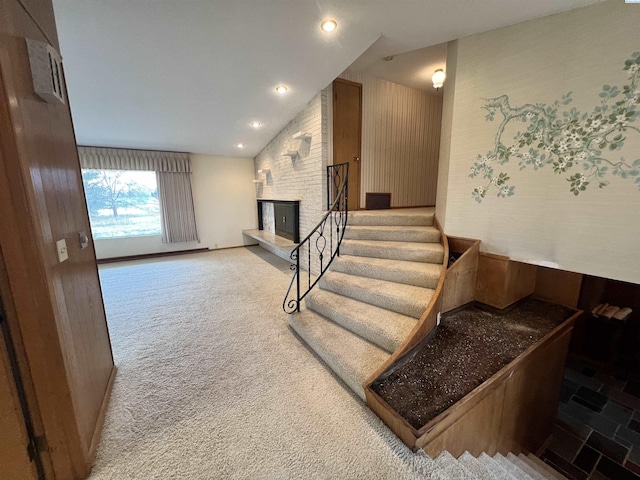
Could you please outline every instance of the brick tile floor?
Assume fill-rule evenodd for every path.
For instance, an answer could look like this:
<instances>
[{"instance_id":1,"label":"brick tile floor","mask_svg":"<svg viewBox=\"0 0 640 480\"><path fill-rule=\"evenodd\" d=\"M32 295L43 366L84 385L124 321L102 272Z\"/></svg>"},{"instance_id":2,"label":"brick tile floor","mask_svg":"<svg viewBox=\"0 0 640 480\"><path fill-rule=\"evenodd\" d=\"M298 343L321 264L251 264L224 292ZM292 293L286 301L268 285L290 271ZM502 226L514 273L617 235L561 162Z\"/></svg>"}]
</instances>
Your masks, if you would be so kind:
<instances>
[{"instance_id":1,"label":"brick tile floor","mask_svg":"<svg viewBox=\"0 0 640 480\"><path fill-rule=\"evenodd\" d=\"M559 407L551 440L541 458L571 480L600 480L604 479L619 480L640 480L640 374L627 372L622 366L618 368L608 365L599 365L578 357L568 357Z\"/></svg>"}]
</instances>

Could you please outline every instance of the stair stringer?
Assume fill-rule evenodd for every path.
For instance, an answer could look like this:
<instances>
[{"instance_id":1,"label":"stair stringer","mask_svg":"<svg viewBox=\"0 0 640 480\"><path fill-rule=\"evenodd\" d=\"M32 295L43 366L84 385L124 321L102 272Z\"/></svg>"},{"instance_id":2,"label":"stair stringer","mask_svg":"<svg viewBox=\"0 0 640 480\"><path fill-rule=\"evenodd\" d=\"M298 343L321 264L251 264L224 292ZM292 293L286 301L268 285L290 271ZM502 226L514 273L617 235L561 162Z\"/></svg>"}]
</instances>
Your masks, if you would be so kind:
<instances>
[{"instance_id":1,"label":"stair stringer","mask_svg":"<svg viewBox=\"0 0 640 480\"><path fill-rule=\"evenodd\" d=\"M434 225L440 232L440 242L444 249L444 265L434 293L426 309L403 343L393 353L386 362L379 367L367 380L363 386L367 393L371 384L400 358L415 346L433 330L437 323L439 313L443 311L443 307L448 311L458 307L473 300L473 295L454 298L454 296L448 297L447 289L455 289L458 285L458 280L464 281L464 269L470 267L466 264L470 263L475 284L475 271L477 267L477 259L480 246L480 240L463 239L467 246L466 250L451 268L447 268L450 250L449 245L449 240L435 214L433 220ZM370 408L369 398L367 398L367 403Z\"/></svg>"},{"instance_id":2,"label":"stair stringer","mask_svg":"<svg viewBox=\"0 0 640 480\"><path fill-rule=\"evenodd\" d=\"M370 386L373 382L426 337L437 325L439 315L473 301L480 240L452 237L451 241L455 246L455 251L462 254L451 267L447 266L450 253L450 240L445 234L436 216L434 214L434 224L441 233L441 243L444 249L444 265L438 283L427 307L415 326L407 336L403 342L390 356L363 384L367 405L390 426L397 422L405 422L399 418L395 418L394 414L384 401L371 392ZM419 436L416 429L411 435L401 428L392 429L408 447L417 450L416 440Z\"/></svg>"}]
</instances>

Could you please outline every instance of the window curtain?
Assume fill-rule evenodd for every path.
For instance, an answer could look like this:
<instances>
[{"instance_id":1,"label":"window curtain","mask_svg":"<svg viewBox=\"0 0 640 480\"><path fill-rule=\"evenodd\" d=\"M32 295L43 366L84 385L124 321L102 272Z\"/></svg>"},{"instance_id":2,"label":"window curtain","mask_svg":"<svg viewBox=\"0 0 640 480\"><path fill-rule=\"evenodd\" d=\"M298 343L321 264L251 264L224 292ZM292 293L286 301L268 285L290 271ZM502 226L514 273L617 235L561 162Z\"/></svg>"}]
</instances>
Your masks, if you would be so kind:
<instances>
[{"instance_id":1,"label":"window curtain","mask_svg":"<svg viewBox=\"0 0 640 480\"><path fill-rule=\"evenodd\" d=\"M197 232L190 177L191 173L156 172L160 206L162 227L162 243L169 243L199 241Z\"/></svg>"},{"instance_id":2,"label":"window curtain","mask_svg":"<svg viewBox=\"0 0 640 480\"><path fill-rule=\"evenodd\" d=\"M111 148L79 146L78 150L82 169L122 170L143 170L156 172L163 235L162 239L163 243L172 243L194 241L199 241L196 224L191 185L191 166L189 154L180 152L169 152Z\"/></svg>"},{"instance_id":3,"label":"window curtain","mask_svg":"<svg viewBox=\"0 0 640 480\"><path fill-rule=\"evenodd\" d=\"M113 148L79 146L78 149L80 159L81 167L85 169L137 170L141 170L161 172L191 172L189 153L136 150Z\"/></svg>"}]
</instances>

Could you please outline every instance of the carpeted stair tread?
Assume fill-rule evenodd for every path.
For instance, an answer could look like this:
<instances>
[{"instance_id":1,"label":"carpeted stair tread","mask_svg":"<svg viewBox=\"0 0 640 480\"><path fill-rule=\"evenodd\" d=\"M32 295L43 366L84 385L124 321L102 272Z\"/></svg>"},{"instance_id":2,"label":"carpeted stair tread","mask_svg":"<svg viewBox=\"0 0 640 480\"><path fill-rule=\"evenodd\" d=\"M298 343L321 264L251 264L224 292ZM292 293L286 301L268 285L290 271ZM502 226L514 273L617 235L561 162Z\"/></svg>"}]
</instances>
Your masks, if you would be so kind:
<instances>
[{"instance_id":1,"label":"carpeted stair tread","mask_svg":"<svg viewBox=\"0 0 640 480\"><path fill-rule=\"evenodd\" d=\"M433 479L444 480L456 479L463 480L485 480L478 477L471 471L466 468L463 463L459 462L447 451L443 451L434 461L437 468L433 474Z\"/></svg>"},{"instance_id":2,"label":"carpeted stair tread","mask_svg":"<svg viewBox=\"0 0 640 480\"><path fill-rule=\"evenodd\" d=\"M501 471L493 469L488 469L486 466L466 450L457 460L461 463L477 477L484 480L503 480L499 473Z\"/></svg>"},{"instance_id":3,"label":"carpeted stair tread","mask_svg":"<svg viewBox=\"0 0 640 480\"><path fill-rule=\"evenodd\" d=\"M496 474L503 480L518 480L518 478L513 475L497 461L491 457L487 454L483 452L477 459L486 469L492 471Z\"/></svg>"},{"instance_id":4,"label":"carpeted stair tread","mask_svg":"<svg viewBox=\"0 0 640 480\"><path fill-rule=\"evenodd\" d=\"M516 465L500 453L496 453L493 458L497 462L503 467L511 473L513 477L517 478L519 480L533 480L527 473L523 471Z\"/></svg>"},{"instance_id":5,"label":"carpeted stair tread","mask_svg":"<svg viewBox=\"0 0 640 480\"><path fill-rule=\"evenodd\" d=\"M290 316L289 324L339 377L364 400L364 391L361 385L406 339L428 306L441 275L445 251L440 243L441 232L433 226L434 208L417 208L380 211L366 211L350 212L344 238L340 248L341 256L334 259L329 269L320 279L316 288L306 296L304 312Z\"/></svg>"},{"instance_id":6,"label":"carpeted stair tread","mask_svg":"<svg viewBox=\"0 0 640 480\"><path fill-rule=\"evenodd\" d=\"M513 453L508 453L506 458L517 466L534 480L547 480L546 476L543 475L535 469L533 468L527 463Z\"/></svg>"},{"instance_id":7,"label":"carpeted stair tread","mask_svg":"<svg viewBox=\"0 0 640 480\"><path fill-rule=\"evenodd\" d=\"M429 226L433 225L433 220L434 216L433 212L426 212L422 209L413 211L409 210L401 211L397 210L373 211L365 211L349 212L347 221L348 225L387 226Z\"/></svg>"},{"instance_id":8,"label":"carpeted stair tread","mask_svg":"<svg viewBox=\"0 0 640 480\"><path fill-rule=\"evenodd\" d=\"M331 266L331 270L349 274L389 281L422 287L435 289L440 278L443 267L441 264L424 263L380 258L363 257L344 254L335 258Z\"/></svg>"},{"instance_id":9,"label":"carpeted stair tread","mask_svg":"<svg viewBox=\"0 0 640 480\"><path fill-rule=\"evenodd\" d=\"M412 452L412 456L415 461L415 470L421 480L425 480L434 478L434 472L439 469L436 465L435 460L428 456L425 451L420 449L413 453Z\"/></svg>"},{"instance_id":10,"label":"carpeted stair tread","mask_svg":"<svg viewBox=\"0 0 640 480\"><path fill-rule=\"evenodd\" d=\"M320 288L389 310L419 319L426 309L434 293L433 289L426 288L346 274L341 272L327 271L320 280L319 284Z\"/></svg>"},{"instance_id":11,"label":"carpeted stair tread","mask_svg":"<svg viewBox=\"0 0 640 480\"><path fill-rule=\"evenodd\" d=\"M314 289L307 296L305 300L306 307L349 330L389 352L394 352L407 337L418 321L414 318L400 314L323 289Z\"/></svg>"},{"instance_id":12,"label":"carpeted stair tread","mask_svg":"<svg viewBox=\"0 0 640 480\"><path fill-rule=\"evenodd\" d=\"M365 394L362 385L365 380L376 371L378 367L390 357L389 353L316 313L306 309L298 313L289 315L289 324L296 332L353 391L365 402Z\"/></svg>"},{"instance_id":13,"label":"carpeted stair tread","mask_svg":"<svg viewBox=\"0 0 640 480\"><path fill-rule=\"evenodd\" d=\"M439 242L441 237L440 232L436 227L430 226L372 226L348 225L346 228L344 238L348 239L365 240L415 242Z\"/></svg>"},{"instance_id":14,"label":"carpeted stair tread","mask_svg":"<svg viewBox=\"0 0 640 480\"><path fill-rule=\"evenodd\" d=\"M439 243L399 242L395 242L368 240L348 240L344 239L341 245L340 254L368 257L430 263L442 264L444 257L444 247Z\"/></svg>"},{"instance_id":15,"label":"carpeted stair tread","mask_svg":"<svg viewBox=\"0 0 640 480\"><path fill-rule=\"evenodd\" d=\"M528 461L532 466L552 480L569 480L563 475L554 469L532 453L530 453L525 457L522 453L520 456L524 461Z\"/></svg>"}]
</instances>

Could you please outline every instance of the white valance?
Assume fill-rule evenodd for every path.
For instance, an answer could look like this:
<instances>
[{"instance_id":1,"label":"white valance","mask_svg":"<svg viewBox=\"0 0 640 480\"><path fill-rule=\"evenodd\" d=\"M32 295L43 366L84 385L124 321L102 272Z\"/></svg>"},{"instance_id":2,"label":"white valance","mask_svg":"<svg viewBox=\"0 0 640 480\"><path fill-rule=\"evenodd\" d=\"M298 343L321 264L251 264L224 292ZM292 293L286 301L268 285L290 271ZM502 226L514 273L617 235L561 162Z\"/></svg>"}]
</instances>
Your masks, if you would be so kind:
<instances>
[{"instance_id":1,"label":"white valance","mask_svg":"<svg viewBox=\"0 0 640 480\"><path fill-rule=\"evenodd\" d=\"M161 172L186 173L191 173L189 153L153 151L99 147L78 146L81 168L86 169L134 170L141 170Z\"/></svg>"}]
</instances>

